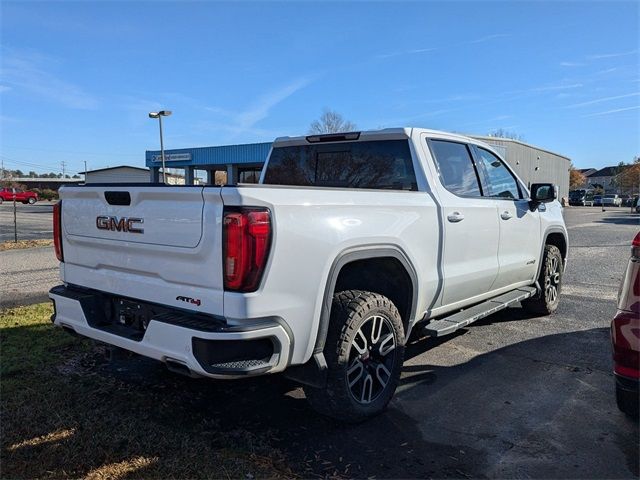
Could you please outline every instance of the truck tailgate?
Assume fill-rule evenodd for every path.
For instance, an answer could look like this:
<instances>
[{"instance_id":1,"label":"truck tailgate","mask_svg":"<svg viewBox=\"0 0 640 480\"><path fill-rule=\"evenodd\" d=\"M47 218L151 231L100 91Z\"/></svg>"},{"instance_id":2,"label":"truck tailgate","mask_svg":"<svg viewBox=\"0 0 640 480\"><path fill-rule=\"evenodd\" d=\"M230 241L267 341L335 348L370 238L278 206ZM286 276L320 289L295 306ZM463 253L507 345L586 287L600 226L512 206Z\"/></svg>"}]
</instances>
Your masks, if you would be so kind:
<instances>
[{"instance_id":1,"label":"truck tailgate","mask_svg":"<svg viewBox=\"0 0 640 480\"><path fill-rule=\"evenodd\" d=\"M223 294L221 238L222 203L219 187L149 186L87 186L61 188L64 265L61 271L65 282L136 299L221 315Z\"/></svg>"}]
</instances>

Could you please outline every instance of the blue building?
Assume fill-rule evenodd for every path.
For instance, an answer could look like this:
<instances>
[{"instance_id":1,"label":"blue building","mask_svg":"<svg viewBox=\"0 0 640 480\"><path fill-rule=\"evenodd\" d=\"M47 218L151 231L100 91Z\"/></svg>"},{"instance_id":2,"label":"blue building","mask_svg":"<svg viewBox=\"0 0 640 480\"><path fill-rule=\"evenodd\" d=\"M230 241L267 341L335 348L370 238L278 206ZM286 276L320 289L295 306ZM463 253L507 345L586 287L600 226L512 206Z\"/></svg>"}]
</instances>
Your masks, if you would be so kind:
<instances>
[{"instance_id":1,"label":"blue building","mask_svg":"<svg viewBox=\"0 0 640 480\"><path fill-rule=\"evenodd\" d=\"M188 148L165 150L165 166L175 175L175 170L184 170L184 184L194 184L198 178L202 183L211 184L216 183L216 178L225 177L225 183L231 184L240 183L254 183L258 181L261 169L268 156L272 142L260 143ZM146 166L150 169L152 182L158 182L161 176L162 162L160 151L146 151Z\"/></svg>"}]
</instances>

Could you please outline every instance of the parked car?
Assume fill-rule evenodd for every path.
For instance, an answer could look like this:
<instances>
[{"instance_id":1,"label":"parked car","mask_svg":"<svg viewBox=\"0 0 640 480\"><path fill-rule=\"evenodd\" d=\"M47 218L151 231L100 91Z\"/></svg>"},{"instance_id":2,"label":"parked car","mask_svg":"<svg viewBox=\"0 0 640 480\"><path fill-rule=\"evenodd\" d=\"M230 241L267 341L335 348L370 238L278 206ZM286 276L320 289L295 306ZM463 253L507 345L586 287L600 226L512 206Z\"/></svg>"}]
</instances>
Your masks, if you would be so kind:
<instances>
[{"instance_id":1,"label":"parked car","mask_svg":"<svg viewBox=\"0 0 640 480\"><path fill-rule=\"evenodd\" d=\"M629 195L622 195L618 196L620 197L621 206L629 207L633 205L632 204L633 198Z\"/></svg>"},{"instance_id":2,"label":"parked car","mask_svg":"<svg viewBox=\"0 0 640 480\"><path fill-rule=\"evenodd\" d=\"M596 206L602 206L603 202L602 203L603 197L603 195L594 195L593 200L593 205Z\"/></svg>"},{"instance_id":3,"label":"parked car","mask_svg":"<svg viewBox=\"0 0 640 480\"><path fill-rule=\"evenodd\" d=\"M63 186L54 213L54 244L63 283L49 291L55 305L54 324L69 331L164 362L171 370L193 376L227 379L282 372L303 384L307 399L320 412L343 421L356 422L382 412L394 394L403 365L405 342L413 330L432 336L444 336L517 302L536 315L550 315L557 309L568 247L567 234L555 186L549 183L532 184L530 191L498 153L485 143L459 135L414 128L277 138L262 172L261 183L230 186L105 185Z\"/></svg>"},{"instance_id":4,"label":"parked car","mask_svg":"<svg viewBox=\"0 0 640 480\"><path fill-rule=\"evenodd\" d=\"M613 348L614 370L616 382L616 399L619 409L629 415L637 418L639 409L640 355L640 232L638 232L632 243L631 253L618 295L617 313L611 324L611 336Z\"/></svg>"},{"instance_id":5,"label":"parked car","mask_svg":"<svg viewBox=\"0 0 640 480\"><path fill-rule=\"evenodd\" d=\"M620 207L622 203L622 201L620 197L616 194L606 194L602 199L602 204L605 206L609 206Z\"/></svg>"},{"instance_id":6,"label":"parked car","mask_svg":"<svg viewBox=\"0 0 640 480\"><path fill-rule=\"evenodd\" d=\"M569 206L594 206L594 191L589 189L577 189L569 192Z\"/></svg>"},{"instance_id":7,"label":"parked car","mask_svg":"<svg viewBox=\"0 0 640 480\"><path fill-rule=\"evenodd\" d=\"M37 193L31 191L18 189L14 188L2 188L0 191L0 205L4 201L13 201L15 196L16 202L20 202L24 204L33 204L38 201L38 197Z\"/></svg>"}]
</instances>

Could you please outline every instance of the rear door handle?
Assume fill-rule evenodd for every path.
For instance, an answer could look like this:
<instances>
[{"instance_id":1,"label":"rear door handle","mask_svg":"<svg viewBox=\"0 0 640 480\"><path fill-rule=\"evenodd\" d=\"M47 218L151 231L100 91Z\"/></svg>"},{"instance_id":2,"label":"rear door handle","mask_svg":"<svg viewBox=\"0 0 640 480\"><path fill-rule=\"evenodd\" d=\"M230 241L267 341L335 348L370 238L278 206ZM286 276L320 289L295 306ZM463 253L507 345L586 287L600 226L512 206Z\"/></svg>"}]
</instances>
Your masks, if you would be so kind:
<instances>
[{"instance_id":1,"label":"rear door handle","mask_svg":"<svg viewBox=\"0 0 640 480\"><path fill-rule=\"evenodd\" d=\"M461 221L464 219L464 215L459 212L453 212L447 216L448 221L452 223L456 223Z\"/></svg>"},{"instance_id":2,"label":"rear door handle","mask_svg":"<svg viewBox=\"0 0 640 480\"><path fill-rule=\"evenodd\" d=\"M505 211L500 215L503 220L508 220L512 218L512 214L508 211Z\"/></svg>"}]
</instances>

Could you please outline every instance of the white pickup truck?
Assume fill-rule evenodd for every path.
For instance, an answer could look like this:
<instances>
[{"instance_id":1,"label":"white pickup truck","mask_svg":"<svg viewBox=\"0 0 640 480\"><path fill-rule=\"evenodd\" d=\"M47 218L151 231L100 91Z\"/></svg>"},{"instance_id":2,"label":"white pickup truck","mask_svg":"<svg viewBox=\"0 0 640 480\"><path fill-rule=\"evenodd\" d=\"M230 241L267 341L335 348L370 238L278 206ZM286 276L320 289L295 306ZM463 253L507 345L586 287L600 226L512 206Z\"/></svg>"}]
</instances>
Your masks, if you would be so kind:
<instances>
[{"instance_id":1,"label":"white pickup truck","mask_svg":"<svg viewBox=\"0 0 640 480\"><path fill-rule=\"evenodd\" d=\"M360 421L382 411L393 396L402 368L405 343L411 332L436 336L448 334L478 319L518 302L536 314L551 314L556 310L568 248L567 233L553 184L533 184L529 190L490 146L463 136L415 128L397 129L276 139L257 185L217 186L169 186L161 184L99 184L63 187L54 214L54 234L62 284L49 292L56 309L51 321L68 331L164 362L171 370L190 375L226 379L283 372L302 383L308 400L318 411L344 421Z\"/></svg>"}]
</instances>

